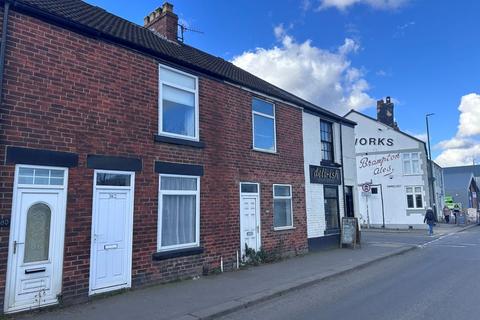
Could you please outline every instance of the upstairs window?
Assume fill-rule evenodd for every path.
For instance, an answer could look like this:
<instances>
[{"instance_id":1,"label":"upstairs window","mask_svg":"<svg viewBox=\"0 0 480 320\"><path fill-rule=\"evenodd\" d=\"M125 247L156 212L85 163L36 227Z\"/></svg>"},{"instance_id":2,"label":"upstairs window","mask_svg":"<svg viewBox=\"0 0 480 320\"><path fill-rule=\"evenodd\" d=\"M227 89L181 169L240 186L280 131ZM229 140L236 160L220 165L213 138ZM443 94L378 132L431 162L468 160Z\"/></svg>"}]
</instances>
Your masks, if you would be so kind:
<instances>
[{"instance_id":1,"label":"upstairs window","mask_svg":"<svg viewBox=\"0 0 480 320\"><path fill-rule=\"evenodd\" d=\"M332 162L334 162L333 143L333 132L332 123L325 121L320 120L320 125L321 143L322 159L322 160Z\"/></svg>"},{"instance_id":2,"label":"upstairs window","mask_svg":"<svg viewBox=\"0 0 480 320\"><path fill-rule=\"evenodd\" d=\"M160 66L159 71L159 95L160 93L159 104L160 108L159 113L159 133L163 135L194 140L198 140L198 78L185 73L168 68L164 66Z\"/></svg>"},{"instance_id":3,"label":"upstairs window","mask_svg":"<svg viewBox=\"0 0 480 320\"><path fill-rule=\"evenodd\" d=\"M275 121L275 108L274 104L259 99L253 98L252 103L253 134L253 148L257 150L265 151L270 152L276 152L276 144Z\"/></svg>"},{"instance_id":4,"label":"upstairs window","mask_svg":"<svg viewBox=\"0 0 480 320\"><path fill-rule=\"evenodd\" d=\"M404 153L402 157L403 157L403 167L404 175L414 175L419 174L421 173L420 168L419 153Z\"/></svg>"}]
</instances>

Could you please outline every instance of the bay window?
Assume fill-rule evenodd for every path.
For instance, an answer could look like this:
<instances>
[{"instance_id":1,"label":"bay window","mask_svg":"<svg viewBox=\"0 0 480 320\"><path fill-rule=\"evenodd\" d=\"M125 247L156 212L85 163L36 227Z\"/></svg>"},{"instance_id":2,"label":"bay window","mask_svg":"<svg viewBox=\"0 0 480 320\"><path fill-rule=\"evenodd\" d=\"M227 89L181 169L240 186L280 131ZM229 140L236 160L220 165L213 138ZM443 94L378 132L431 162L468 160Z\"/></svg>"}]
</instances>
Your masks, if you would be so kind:
<instances>
[{"instance_id":1,"label":"bay window","mask_svg":"<svg viewBox=\"0 0 480 320\"><path fill-rule=\"evenodd\" d=\"M198 140L198 78L194 76L164 66L160 66L159 71L159 91L160 95L159 102L159 134L169 136L193 140Z\"/></svg>"},{"instance_id":2,"label":"bay window","mask_svg":"<svg viewBox=\"0 0 480 320\"><path fill-rule=\"evenodd\" d=\"M199 247L199 214L200 178L192 176L168 175L160 174L158 231L158 250L162 251L192 247Z\"/></svg>"}]
</instances>

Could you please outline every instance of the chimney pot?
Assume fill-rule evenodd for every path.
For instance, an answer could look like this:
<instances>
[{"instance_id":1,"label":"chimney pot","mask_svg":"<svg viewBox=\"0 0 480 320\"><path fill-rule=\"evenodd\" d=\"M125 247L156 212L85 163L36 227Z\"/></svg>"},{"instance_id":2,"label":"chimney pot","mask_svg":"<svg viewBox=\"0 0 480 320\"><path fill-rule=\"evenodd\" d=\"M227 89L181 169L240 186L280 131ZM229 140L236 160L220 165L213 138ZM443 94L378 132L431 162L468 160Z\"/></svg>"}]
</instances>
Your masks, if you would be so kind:
<instances>
[{"instance_id":1,"label":"chimney pot","mask_svg":"<svg viewBox=\"0 0 480 320\"><path fill-rule=\"evenodd\" d=\"M378 121L387 125L395 129L399 129L395 121L394 120L394 105L391 101L391 98L387 95L385 103L383 99L377 101L377 119Z\"/></svg>"},{"instance_id":2,"label":"chimney pot","mask_svg":"<svg viewBox=\"0 0 480 320\"><path fill-rule=\"evenodd\" d=\"M162 6L156 9L144 18L144 27L154 31L162 35L167 39L173 41L178 41L178 17L173 11L173 6L170 2L165 2Z\"/></svg>"}]
</instances>

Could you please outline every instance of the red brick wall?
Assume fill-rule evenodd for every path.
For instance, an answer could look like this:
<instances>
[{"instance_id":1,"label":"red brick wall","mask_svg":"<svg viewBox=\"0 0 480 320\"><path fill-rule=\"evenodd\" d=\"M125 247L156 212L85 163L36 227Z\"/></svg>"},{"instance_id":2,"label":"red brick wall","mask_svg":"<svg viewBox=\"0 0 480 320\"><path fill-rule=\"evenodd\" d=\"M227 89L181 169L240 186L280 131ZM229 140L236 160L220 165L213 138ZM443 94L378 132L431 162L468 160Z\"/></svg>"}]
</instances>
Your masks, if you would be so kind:
<instances>
[{"instance_id":1,"label":"red brick wall","mask_svg":"<svg viewBox=\"0 0 480 320\"><path fill-rule=\"evenodd\" d=\"M11 11L5 73L4 102L0 111L0 163L4 164L5 144L79 153L79 166L69 170L64 266L63 295L66 300L84 298L88 295L93 171L86 168L86 154L138 157L143 159L143 171L136 174L135 191L132 281L135 286L147 283L167 281L200 273L204 264L210 268L218 267L221 255L228 266L232 264L240 247L239 228L239 181L252 181L261 183L262 245L267 250L282 246L282 251L290 253L305 252L307 247L304 186L302 136L302 110L276 103L277 155L252 151L251 94L229 85L200 76L199 84L200 108L200 138L206 145L203 150L154 142L153 136L158 132L158 64L155 59L118 46L83 36ZM156 251L157 233L158 176L154 171L154 160L200 164L204 166L205 175L201 180L201 222L200 241L205 250L203 255L154 262L151 255ZM294 229L287 231L273 231L272 183L287 183L293 186ZM1 165L0 170L0 215L9 216L11 212L14 165ZM5 274L8 248L8 229L0 229L0 274ZM5 276L0 278L0 305L3 301Z\"/></svg>"}]
</instances>

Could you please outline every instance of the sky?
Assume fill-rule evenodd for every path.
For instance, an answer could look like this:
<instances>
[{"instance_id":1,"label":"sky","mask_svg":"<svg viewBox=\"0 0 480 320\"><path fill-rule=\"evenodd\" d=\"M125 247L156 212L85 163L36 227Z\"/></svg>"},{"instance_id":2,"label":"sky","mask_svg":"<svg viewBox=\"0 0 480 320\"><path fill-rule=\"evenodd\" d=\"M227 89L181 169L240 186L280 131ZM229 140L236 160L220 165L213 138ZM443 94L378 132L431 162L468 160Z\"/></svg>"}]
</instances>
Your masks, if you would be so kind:
<instances>
[{"instance_id":1,"label":"sky","mask_svg":"<svg viewBox=\"0 0 480 320\"><path fill-rule=\"evenodd\" d=\"M342 115L352 108L375 117L377 100L390 96L395 103L395 118L401 130L426 140L425 114L434 113L430 118L430 135L433 157L441 166L453 166L480 162L480 1L474 0L255 0L236 1L214 0L170 0L183 25L202 32L186 31L185 43L227 60L272 83L320 106ZM162 0L117 1L113 0L88 0L86 1L140 25L146 15L163 4Z\"/></svg>"}]
</instances>

